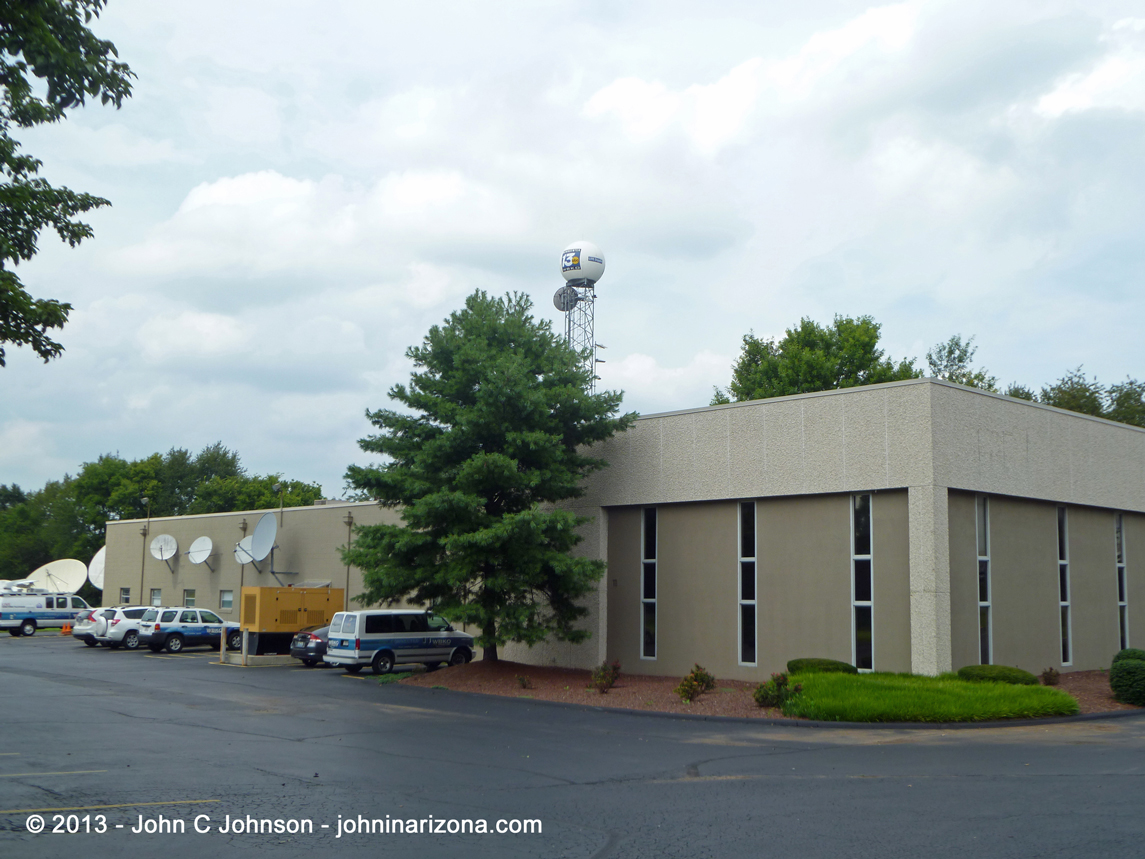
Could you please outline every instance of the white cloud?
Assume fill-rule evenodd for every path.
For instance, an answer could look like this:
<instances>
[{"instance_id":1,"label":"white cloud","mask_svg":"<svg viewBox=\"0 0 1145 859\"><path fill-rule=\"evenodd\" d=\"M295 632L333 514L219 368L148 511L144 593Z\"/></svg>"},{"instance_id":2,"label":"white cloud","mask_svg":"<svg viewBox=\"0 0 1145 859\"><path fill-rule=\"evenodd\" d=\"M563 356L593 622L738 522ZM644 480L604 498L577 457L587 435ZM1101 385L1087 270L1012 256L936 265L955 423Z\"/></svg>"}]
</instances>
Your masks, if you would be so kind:
<instances>
[{"instance_id":1,"label":"white cloud","mask_svg":"<svg viewBox=\"0 0 1145 859\"><path fill-rule=\"evenodd\" d=\"M625 408L634 408L642 412L658 411L673 407L665 404L674 404L678 407L706 405L711 400L713 386L726 384L730 377L731 357L705 350L694 354L688 362L681 366L663 366L655 357L640 353L628 354L614 363L607 358L607 368L600 373L602 380L599 385L606 389L622 389L625 393Z\"/></svg>"},{"instance_id":2,"label":"white cloud","mask_svg":"<svg viewBox=\"0 0 1145 859\"><path fill-rule=\"evenodd\" d=\"M1106 54L1087 72L1070 74L1056 84L1054 89L1042 96L1036 104L1036 112L1048 118L1056 118L1066 114L1098 109L1108 109L1126 111L1145 111L1145 19L1121 19L1101 39L1108 47Z\"/></svg>"},{"instance_id":3,"label":"white cloud","mask_svg":"<svg viewBox=\"0 0 1145 859\"><path fill-rule=\"evenodd\" d=\"M151 362L193 356L225 356L253 348L250 328L242 325L238 319L222 314L190 311L160 313L146 320L136 335L144 357Z\"/></svg>"}]
</instances>

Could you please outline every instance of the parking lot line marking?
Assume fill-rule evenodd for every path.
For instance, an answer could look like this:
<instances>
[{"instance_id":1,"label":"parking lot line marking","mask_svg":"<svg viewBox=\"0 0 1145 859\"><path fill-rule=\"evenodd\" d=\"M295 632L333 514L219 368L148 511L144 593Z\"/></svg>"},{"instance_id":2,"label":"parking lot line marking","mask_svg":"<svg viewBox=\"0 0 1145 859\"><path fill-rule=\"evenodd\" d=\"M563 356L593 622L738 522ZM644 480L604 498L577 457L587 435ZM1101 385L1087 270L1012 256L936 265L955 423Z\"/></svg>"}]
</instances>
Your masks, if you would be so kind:
<instances>
[{"instance_id":1,"label":"parking lot line marking","mask_svg":"<svg viewBox=\"0 0 1145 859\"><path fill-rule=\"evenodd\" d=\"M61 775L85 774L106 773L108 770L92 770L88 771L71 771L51 772L29 773L0 774L0 778L31 777Z\"/></svg>"},{"instance_id":2,"label":"parking lot line marking","mask_svg":"<svg viewBox=\"0 0 1145 859\"><path fill-rule=\"evenodd\" d=\"M38 808L5 810L0 810L0 815L34 813L48 813L70 811L111 809L116 808L128 808L188 804L218 803L222 800L216 799L203 799L199 800L169 801L86 806L80 807Z\"/></svg>"},{"instance_id":3,"label":"parking lot line marking","mask_svg":"<svg viewBox=\"0 0 1145 859\"><path fill-rule=\"evenodd\" d=\"M352 674L344 673L342 677L346 679L363 680L368 679L365 677Z\"/></svg>"},{"instance_id":4,"label":"parking lot line marking","mask_svg":"<svg viewBox=\"0 0 1145 859\"><path fill-rule=\"evenodd\" d=\"M0 756L18 756L22 753L17 753L12 752L8 753L0 753Z\"/></svg>"}]
</instances>

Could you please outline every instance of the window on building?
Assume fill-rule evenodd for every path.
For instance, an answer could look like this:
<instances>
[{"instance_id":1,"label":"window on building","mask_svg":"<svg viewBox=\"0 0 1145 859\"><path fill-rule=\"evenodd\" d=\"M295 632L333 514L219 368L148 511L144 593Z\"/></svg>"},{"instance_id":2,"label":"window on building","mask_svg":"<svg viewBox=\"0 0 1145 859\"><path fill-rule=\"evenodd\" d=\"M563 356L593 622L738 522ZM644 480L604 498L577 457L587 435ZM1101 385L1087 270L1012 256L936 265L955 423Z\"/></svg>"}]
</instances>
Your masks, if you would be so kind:
<instances>
[{"instance_id":1,"label":"window on building","mask_svg":"<svg viewBox=\"0 0 1145 859\"><path fill-rule=\"evenodd\" d=\"M1116 514L1115 519L1116 569L1118 604L1118 613L1120 648L1125 649L1130 646L1129 641L1127 609L1127 592L1123 514Z\"/></svg>"},{"instance_id":2,"label":"window on building","mask_svg":"<svg viewBox=\"0 0 1145 859\"><path fill-rule=\"evenodd\" d=\"M757 614L756 517L756 503L753 501L740 503L739 546L739 640L740 646L739 663L746 665L757 665L756 636Z\"/></svg>"},{"instance_id":3,"label":"window on building","mask_svg":"<svg viewBox=\"0 0 1145 859\"><path fill-rule=\"evenodd\" d=\"M873 670L873 565L871 511L871 494L857 494L852 496L852 594L853 616L853 653L854 665L861 670Z\"/></svg>"},{"instance_id":4,"label":"window on building","mask_svg":"<svg viewBox=\"0 0 1145 859\"><path fill-rule=\"evenodd\" d=\"M150 589L150 604L153 606L162 606L162 594L161 589L157 588Z\"/></svg>"},{"instance_id":5,"label":"window on building","mask_svg":"<svg viewBox=\"0 0 1145 859\"><path fill-rule=\"evenodd\" d=\"M986 496L979 495L976 499L976 522L977 544L979 628L980 654L980 663L984 665L992 664L992 594L989 525L989 502Z\"/></svg>"},{"instance_id":6,"label":"window on building","mask_svg":"<svg viewBox=\"0 0 1145 859\"><path fill-rule=\"evenodd\" d=\"M229 611L233 609L233 590L221 590L219 596L219 608L223 611Z\"/></svg>"},{"instance_id":7,"label":"window on building","mask_svg":"<svg viewBox=\"0 0 1145 859\"><path fill-rule=\"evenodd\" d=\"M188 606L195 606L196 593L195 589L184 589L183 594L183 605Z\"/></svg>"},{"instance_id":8,"label":"window on building","mask_svg":"<svg viewBox=\"0 0 1145 859\"><path fill-rule=\"evenodd\" d=\"M119 589L119 603L122 605L130 604L131 600L131 589L128 587L124 587Z\"/></svg>"},{"instance_id":9,"label":"window on building","mask_svg":"<svg viewBox=\"0 0 1145 859\"><path fill-rule=\"evenodd\" d=\"M657 514L656 508L644 508L643 513L642 531L641 634L642 645L641 658L655 659L657 650L656 622L657 618Z\"/></svg>"},{"instance_id":10,"label":"window on building","mask_svg":"<svg viewBox=\"0 0 1145 859\"><path fill-rule=\"evenodd\" d=\"M1072 664L1072 649L1069 558L1068 545L1068 530L1067 509L1063 506L1057 508L1058 520L1058 569L1061 634L1061 649L1063 666Z\"/></svg>"}]
</instances>

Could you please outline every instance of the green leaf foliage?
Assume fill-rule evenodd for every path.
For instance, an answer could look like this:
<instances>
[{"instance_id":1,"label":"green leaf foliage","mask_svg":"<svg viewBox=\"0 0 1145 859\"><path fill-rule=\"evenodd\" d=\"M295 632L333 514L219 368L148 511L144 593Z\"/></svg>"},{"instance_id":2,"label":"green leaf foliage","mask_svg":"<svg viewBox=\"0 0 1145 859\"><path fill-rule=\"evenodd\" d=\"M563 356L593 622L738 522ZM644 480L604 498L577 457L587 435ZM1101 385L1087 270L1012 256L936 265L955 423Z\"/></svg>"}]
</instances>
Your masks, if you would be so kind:
<instances>
[{"instance_id":1,"label":"green leaf foliage","mask_svg":"<svg viewBox=\"0 0 1145 859\"><path fill-rule=\"evenodd\" d=\"M970 665L959 669L957 673L959 678L974 682L998 682L1019 685L1037 685L1039 681L1037 677L1031 673L1019 668L1001 665Z\"/></svg>"},{"instance_id":2,"label":"green leaf foliage","mask_svg":"<svg viewBox=\"0 0 1145 859\"><path fill-rule=\"evenodd\" d=\"M744 336L741 356L733 368L733 379L727 391L715 390L712 404L759 399L866 385L921 377L921 373L909 359L895 363L879 349L880 325L869 316L855 318L836 316L831 326L821 326L809 318L802 319L799 326L788 330L782 339L763 340L750 333Z\"/></svg>"},{"instance_id":3,"label":"green leaf foliage","mask_svg":"<svg viewBox=\"0 0 1145 859\"><path fill-rule=\"evenodd\" d=\"M1041 403L1063 409L1099 417L1105 417L1105 392L1096 379L1089 379L1079 367L1068 372L1054 384L1043 387L1039 399Z\"/></svg>"},{"instance_id":4,"label":"green leaf foliage","mask_svg":"<svg viewBox=\"0 0 1145 859\"><path fill-rule=\"evenodd\" d=\"M605 570L602 562L570 555L581 538L576 531L587 519L550 505L582 495L581 480L607 463L588 455L585 448L631 426L635 414L619 416L620 392L589 393L590 374L550 325L531 316L532 301L518 293L495 299L480 291L406 353L416 367L408 385L395 385L388 394L402 410L380 409L366 415L381 432L359 442L364 451L385 457L381 465L349 467L348 486L402 512L403 525L359 526L344 562L362 568L366 591L357 599L365 604L403 600L427 605L449 619L477 627L487 660L496 658L497 646L513 640L531 645L551 636L576 643L589 635L575 625L588 611L577 602L590 592Z\"/></svg>"},{"instance_id":5,"label":"green leaf foliage","mask_svg":"<svg viewBox=\"0 0 1145 859\"><path fill-rule=\"evenodd\" d=\"M974 336L965 341L957 333L947 341L937 345L926 354L931 376L951 382L992 392L997 392L997 379L989 374L985 369L975 369L971 366L977 349L973 344Z\"/></svg>"},{"instance_id":6,"label":"green leaf foliage","mask_svg":"<svg viewBox=\"0 0 1145 859\"><path fill-rule=\"evenodd\" d=\"M1118 701L1136 706L1145 707L1145 661L1137 659L1127 658L1114 662L1109 673L1111 690Z\"/></svg>"},{"instance_id":7,"label":"green leaf foliage","mask_svg":"<svg viewBox=\"0 0 1145 859\"><path fill-rule=\"evenodd\" d=\"M4 93L0 105L0 333L0 367L5 365L5 344L27 345L46 362L62 353L62 346L47 333L64 325L72 306L68 303L31 297L12 268L36 255L39 234L48 227L72 247L93 234L89 226L75 219L77 215L110 204L106 199L53 186L37 174L43 162L20 151L20 144L11 135L12 128L28 128L63 119L66 110L96 99L118 107L130 93L132 73L126 64L118 61L114 44L97 38L87 26L102 11L104 0L0 0L0 85Z\"/></svg>"},{"instance_id":8,"label":"green leaf foliage","mask_svg":"<svg viewBox=\"0 0 1145 859\"><path fill-rule=\"evenodd\" d=\"M795 674L831 672L857 674L859 670L852 664L836 660L823 658L801 658L790 660L787 664L788 673Z\"/></svg>"},{"instance_id":9,"label":"green leaf foliage","mask_svg":"<svg viewBox=\"0 0 1145 859\"><path fill-rule=\"evenodd\" d=\"M1112 663L1116 663L1126 659L1132 659L1145 661L1145 650L1138 648L1127 648L1118 652L1113 658Z\"/></svg>"}]
</instances>

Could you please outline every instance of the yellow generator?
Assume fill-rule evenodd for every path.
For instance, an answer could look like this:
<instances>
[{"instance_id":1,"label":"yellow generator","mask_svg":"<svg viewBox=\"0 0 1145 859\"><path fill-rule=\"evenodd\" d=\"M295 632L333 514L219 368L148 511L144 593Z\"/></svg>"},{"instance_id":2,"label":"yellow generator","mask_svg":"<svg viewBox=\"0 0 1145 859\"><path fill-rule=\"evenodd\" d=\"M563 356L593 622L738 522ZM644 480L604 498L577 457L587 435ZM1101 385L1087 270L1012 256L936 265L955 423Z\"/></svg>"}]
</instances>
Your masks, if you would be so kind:
<instances>
[{"instance_id":1,"label":"yellow generator","mask_svg":"<svg viewBox=\"0 0 1145 859\"><path fill-rule=\"evenodd\" d=\"M328 624L336 612L343 610L345 590L341 588L305 586L289 587L243 587L240 623L242 630L257 633L296 633L303 628Z\"/></svg>"}]
</instances>

